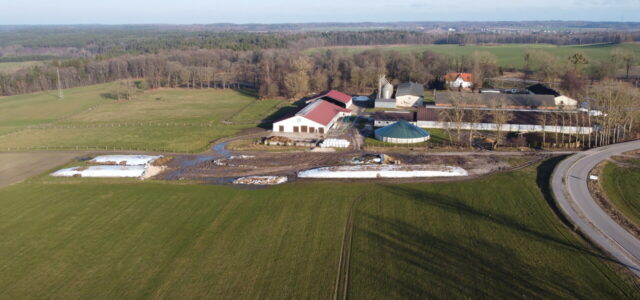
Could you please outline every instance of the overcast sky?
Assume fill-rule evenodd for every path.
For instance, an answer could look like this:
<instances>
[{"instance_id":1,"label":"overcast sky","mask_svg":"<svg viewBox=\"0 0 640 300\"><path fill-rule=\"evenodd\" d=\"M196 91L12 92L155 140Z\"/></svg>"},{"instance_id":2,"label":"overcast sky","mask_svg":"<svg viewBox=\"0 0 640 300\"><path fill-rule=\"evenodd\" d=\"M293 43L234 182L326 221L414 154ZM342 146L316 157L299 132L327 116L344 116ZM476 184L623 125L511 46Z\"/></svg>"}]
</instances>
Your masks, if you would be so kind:
<instances>
[{"instance_id":1,"label":"overcast sky","mask_svg":"<svg viewBox=\"0 0 640 300\"><path fill-rule=\"evenodd\" d=\"M446 21L561 20L611 21L640 21L640 0L452 0L371 0L365 1L343 0L234 0L227 1L208 0L0 0L0 24L140 24L157 23L180 24L236 23L338 22L387 21Z\"/></svg>"}]
</instances>

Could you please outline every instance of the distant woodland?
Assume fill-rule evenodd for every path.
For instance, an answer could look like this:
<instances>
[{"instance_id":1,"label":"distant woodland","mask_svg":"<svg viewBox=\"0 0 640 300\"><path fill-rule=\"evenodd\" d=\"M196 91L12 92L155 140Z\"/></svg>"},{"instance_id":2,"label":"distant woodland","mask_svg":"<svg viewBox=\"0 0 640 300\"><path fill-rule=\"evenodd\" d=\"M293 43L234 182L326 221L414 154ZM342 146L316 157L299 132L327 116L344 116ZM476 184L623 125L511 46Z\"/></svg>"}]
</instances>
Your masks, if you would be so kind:
<instances>
[{"instance_id":1,"label":"distant woodland","mask_svg":"<svg viewBox=\"0 0 640 300\"><path fill-rule=\"evenodd\" d=\"M378 74L385 74L396 81L417 81L434 88L446 72L452 71L473 73L478 87L486 85L488 79L503 72L492 53L477 51L467 56L452 56L425 51L417 53L371 50L355 53L333 50L308 52L304 49L333 46L382 45L397 44L511 44L542 43L560 45L570 45L635 42L640 41L640 31L626 30L593 31L583 30L568 32L525 31L503 32L488 30L462 32L450 30L413 31L405 30L311 31L258 32L168 28L139 26L132 29L117 27L11 27L0 27L0 63L39 60L45 63L9 72L0 72L0 95L11 95L55 89L58 83L58 71L62 88L74 87L125 79L144 79L145 87L225 88L234 86L255 89L262 98L280 97L293 99L307 94L332 88L361 93L373 92ZM563 60L542 51L529 51L524 55L525 67L519 71L547 82L561 81L563 86L569 93L580 94L585 80L597 80L615 77L616 70L636 67L638 60L634 52L623 49L610 54L610 61L594 63L579 52Z\"/></svg>"}]
</instances>

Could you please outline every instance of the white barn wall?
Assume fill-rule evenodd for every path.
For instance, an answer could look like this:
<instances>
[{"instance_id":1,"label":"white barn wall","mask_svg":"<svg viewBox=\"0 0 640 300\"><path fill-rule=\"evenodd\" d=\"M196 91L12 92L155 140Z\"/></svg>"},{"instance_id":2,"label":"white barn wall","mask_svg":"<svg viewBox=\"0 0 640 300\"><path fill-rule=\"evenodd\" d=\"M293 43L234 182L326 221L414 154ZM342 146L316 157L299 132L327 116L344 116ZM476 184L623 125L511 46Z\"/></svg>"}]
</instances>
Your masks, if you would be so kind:
<instances>
[{"instance_id":1,"label":"white barn wall","mask_svg":"<svg viewBox=\"0 0 640 300\"><path fill-rule=\"evenodd\" d=\"M293 127L297 126L300 128L302 126L312 127L316 128L324 128L326 133L328 128L333 124L329 122L329 126L325 126L316 122L312 121L301 116L293 116L293 117L277 122L273 123L273 132L287 132L294 133ZM284 131L280 131L280 126L284 126Z\"/></svg>"},{"instance_id":2,"label":"white barn wall","mask_svg":"<svg viewBox=\"0 0 640 300\"><path fill-rule=\"evenodd\" d=\"M374 106L376 108L395 108L396 106L396 102L379 101L375 101Z\"/></svg>"},{"instance_id":3,"label":"white barn wall","mask_svg":"<svg viewBox=\"0 0 640 300\"><path fill-rule=\"evenodd\" d=\"M561 126L552 126L546 125L544 128L546 132L555 133L555 132L569 134L589 134L593 132L593 129L589 127ZM539 125L525 124L504 124L502 127L502 131L509 132L543 132L543 126ZM439 129L454 128L456 127L455 123L451 122L423 121L419 121L415 122L408 122L419 127L428 129L433 128ZM497 124L493 123L474 123L474 130L497 131ZM376 127L384 127L396 123L396 121L380 121L376 120L373 125ZM471 130L471 123L464 122L466 123L462 123L461 129L466 130Z\"/></svg>"},{"instance_id":4,"label":"white barn wall","mask_svg":"<svg viewBox=\"0 0 640 300\"><path fill-rule=\"evenodd\" d=\"M449 82L449 84L452 88L456 88L460 87L465 88L471 88L473 83L464 81L462 78L458 77L455 81Z\"/></svg>"},{"instance_id":5,"label":"white barn wall","mask_svg":"<svg viewBox=\"0 0 640 300\"><path fill-rule=\"evenodd\" d=\"M543 132L573 134L589 134L594 130L590 127L562 126L548 126L525 124L503 124L501 131L506 132ZM493 123L471 123L465 122L461 124L461 129L465 130L469 130L473 127L474 130L492 131L497 131L497 124ZM452 128L456 128L456 124L452 122L422 121L418 121L416 126L423 128L436 128L441 129Z\"/></svg>"},{"instance_id":6,"label":"white barn wall","mask_svg":"<svg viewBox=\"0 0 640 300\"><path fill-rule=\"evenodd\" d=\"M287 119L276 122L273 123L273 132L287 132L292 133L294 132L293 128L296 126L300 127L304 126L316 128L314 133L318 134L318 128L324 128L324 134L326 134L331 127L335 124L338 119L344 116L351 115L346 113L339 113L329 122L327 126L321 124L314 121L308 119L302 116L294 116ZM284 131L280 131L280 126L284 126Z\"/></svg>"},{"instance_id":7,"label":"white barn wall","mask_svg":"<svg viewBox=\"0 0 640 300\"><path fill-rule=\"evenodd\" d=\"M559 105L563 105L566 107L577 107L578 103L578 101L566 96L562 95L554 98L555 102L556 105L561 106Z\"/></svg>"}]
</instances>

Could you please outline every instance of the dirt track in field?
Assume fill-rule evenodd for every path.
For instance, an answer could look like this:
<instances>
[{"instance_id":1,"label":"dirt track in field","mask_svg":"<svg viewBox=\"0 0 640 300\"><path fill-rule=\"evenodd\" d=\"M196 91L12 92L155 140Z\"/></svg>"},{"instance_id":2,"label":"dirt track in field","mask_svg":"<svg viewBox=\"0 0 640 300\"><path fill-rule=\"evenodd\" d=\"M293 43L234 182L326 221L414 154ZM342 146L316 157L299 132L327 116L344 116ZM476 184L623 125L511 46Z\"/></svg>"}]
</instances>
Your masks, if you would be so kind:
<instances>
[{"instance_id":1,"label":"dirt track in field","mask_svg":"<svg viewBox=\"0 0 640 300\"><path fill-rule=\"evenodd\" d=\"M30 153L0 153L0 188L13 184L18 183L28 178L42 173L57 166L61 165L80 155L78 152L32 152Z\"/></svg>"}]
</instances>

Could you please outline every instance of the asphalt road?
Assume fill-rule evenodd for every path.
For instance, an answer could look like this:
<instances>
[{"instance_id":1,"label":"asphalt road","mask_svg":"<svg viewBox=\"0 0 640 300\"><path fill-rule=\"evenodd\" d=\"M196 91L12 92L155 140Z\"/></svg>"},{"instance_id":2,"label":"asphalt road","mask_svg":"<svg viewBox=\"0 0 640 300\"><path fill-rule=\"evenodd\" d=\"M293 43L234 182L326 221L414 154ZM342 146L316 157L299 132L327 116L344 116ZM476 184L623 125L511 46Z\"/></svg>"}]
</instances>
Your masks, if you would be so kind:
<instances>
[{"instance_id":1,"label":"asphalt road","mask_svg":"<svg viewBox=\"0 0 640 300\"><path fill-rule=\"evenodd\" d=\"M618 224L596 203L588 189L587 184L589 173L596 165L612 156L640 148L640 140L607 146L579 153L569 157L561 162L555 169L551 179L551 186L554 197L565 214L581 232L640 277L640 241Z\"/></svg>"}]
</instances>

